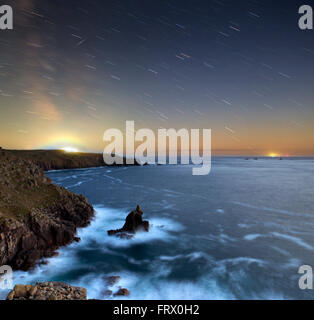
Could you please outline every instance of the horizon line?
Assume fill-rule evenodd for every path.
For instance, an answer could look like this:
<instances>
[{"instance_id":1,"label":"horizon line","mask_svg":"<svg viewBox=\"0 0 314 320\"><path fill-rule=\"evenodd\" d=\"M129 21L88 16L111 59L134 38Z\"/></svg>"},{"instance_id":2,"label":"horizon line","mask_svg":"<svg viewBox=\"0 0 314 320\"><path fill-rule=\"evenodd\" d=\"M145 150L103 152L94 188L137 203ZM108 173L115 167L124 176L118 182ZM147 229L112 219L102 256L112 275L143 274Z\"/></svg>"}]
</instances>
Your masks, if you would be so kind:
<instances>
[{"instance_id":1,"label":"horizon line","mask_svg":"<svg viewBox=\"0 0 314 320\"><path fill-rule=\"evenodd\" d=\"M217 149L213 149L215 150L212 150L212 157L224 156L227 157L258 157L281 158L302 157L314 157L314 151L313 153L305 154L290 154L282 153L284 154L276 153L272 156L271 156L269 152L261 153L233 153L232 154L233 150L227 150L231 152L223 153L221 152L226 152L226 150ZM62 151L67 152L61 148L54 148L56 149L49 148L45 148L23 149L12 149L0 148L0 150L15 151ZM80 150L72 153L84 153L89 154L87 153L96 154L103 154L103 152L98 150L89 150L91 151L84 150ZM181 156L181 150L177 150L178 156ZM169 151L167 151L165 155L169 156ZM128 157L124 152L123 156ZM235 149L234 152L238 152ZM184 151L188 151L188 150L182 150ZM191 150L190 152L189 150L189 154L190 155ZM156 155L156 157L158 153L157 151Z\"/></svg>"}]
</instances>

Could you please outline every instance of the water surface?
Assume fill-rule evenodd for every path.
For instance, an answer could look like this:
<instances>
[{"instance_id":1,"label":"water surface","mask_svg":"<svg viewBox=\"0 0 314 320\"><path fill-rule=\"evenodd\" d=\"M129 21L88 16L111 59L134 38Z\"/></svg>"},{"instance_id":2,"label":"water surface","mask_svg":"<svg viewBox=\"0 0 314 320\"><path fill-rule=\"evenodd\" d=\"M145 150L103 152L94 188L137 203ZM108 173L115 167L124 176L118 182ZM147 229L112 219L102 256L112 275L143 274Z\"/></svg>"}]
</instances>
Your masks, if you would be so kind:
<instances>
[{"instance_id":1,"label":"water surface","mask_svg":"<svg viewBox=\"0 0 314 320\"><path fill-rule=\"evenodd\" d=\"M116 291L119 285L128 288L131 293L129 299L313 299L314 295L311 290L300 290L298 286L298 267L304 264L314 266L314 163L313 159L277 160L246 160L238 158L215 158L212 171L208 176L192 176L192 166L154 166L115 168L97 168L48 172L54 182L74 192L84 194L96 210L95 218L90 226L79 231L82 241L61 249L59 256L48 260L48 264L39 266L31 272L15 272L15 283L21 283L54 280L82 286L88 288L88 298L105 299L105 276L120 275L123 280L111 290ZM151 228L150 233L139 233L130 241L107 236L107 230L121 227L128 212L134 209L137 204L141 205L145 219L150 220Z\"/></svg>"}]
</instances>

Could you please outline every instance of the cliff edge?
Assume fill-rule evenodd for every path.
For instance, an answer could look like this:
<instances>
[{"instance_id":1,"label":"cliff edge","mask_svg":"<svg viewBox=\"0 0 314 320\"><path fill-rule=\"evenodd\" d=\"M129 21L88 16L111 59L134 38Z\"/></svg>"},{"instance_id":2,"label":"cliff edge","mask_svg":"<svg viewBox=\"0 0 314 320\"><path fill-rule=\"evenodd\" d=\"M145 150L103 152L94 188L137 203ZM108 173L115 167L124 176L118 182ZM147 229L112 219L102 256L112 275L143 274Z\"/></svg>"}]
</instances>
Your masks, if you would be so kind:
<instances>
[{"instance_id":1,"label":"cliff edge","mask_svg":"<svg viewBox=\"0 0 314 320\"><path fill-rule=\"evenodd\" d=\"M74 240L77 229L88 225L94 213L93 208L82 195L76 195L65 189L55 185L45 175L42 169L31 160L18 157L13 153L0 149L0 265L9 265L14 269L26 270L33 266L40 258L53 256L57 248L70 243Z\"/></svg>"}]
</instances>

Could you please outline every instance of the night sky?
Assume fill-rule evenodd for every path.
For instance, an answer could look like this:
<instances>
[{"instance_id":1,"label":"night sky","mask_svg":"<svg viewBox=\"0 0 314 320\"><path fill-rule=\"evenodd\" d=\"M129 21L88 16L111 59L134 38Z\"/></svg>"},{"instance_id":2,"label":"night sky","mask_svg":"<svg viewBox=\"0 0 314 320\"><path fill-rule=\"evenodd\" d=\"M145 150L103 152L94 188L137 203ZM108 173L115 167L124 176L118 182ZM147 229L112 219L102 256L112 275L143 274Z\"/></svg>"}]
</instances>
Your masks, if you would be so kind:
<instances>
[{"instance_id":1,"label":"night sky","mask_svg":"<svg viewBox=\"0 0 314 320\"><path fill-rule=\"evenodd\" d=\"M314 1L265 1L229 0L209 1L157 0L151 1L83 0L7 0L0 3L12 5L14 12L14 30L0 31L0 146L13 149L56 148L71 146L83 151L102 151L104 147L102 137L105 130L112 127L123 129L127 120L134 120L137 128L177 128L212 128L212 143L215 154L251 154L266 155L273 153L284 155L314 155L314 30L301 31L298 27L298 6L305 4L314 5Z\"/></svg>"}]
</instances>

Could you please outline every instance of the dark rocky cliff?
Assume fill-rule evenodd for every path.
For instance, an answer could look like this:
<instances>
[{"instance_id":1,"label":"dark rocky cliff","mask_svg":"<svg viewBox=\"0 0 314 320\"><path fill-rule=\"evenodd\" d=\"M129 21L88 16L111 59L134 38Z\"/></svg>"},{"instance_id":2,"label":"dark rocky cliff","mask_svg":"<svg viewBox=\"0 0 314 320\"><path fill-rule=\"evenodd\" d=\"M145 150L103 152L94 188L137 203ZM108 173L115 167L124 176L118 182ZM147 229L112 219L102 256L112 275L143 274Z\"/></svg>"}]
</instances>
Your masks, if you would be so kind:
<instances>
[{"instance_id":1,"label":"dark rocky cliff","mask_svg":"<svg viewBox=\"0 0 314 320\"><path fill-rule=\"evenodd\" d=\"M45 175L42 169L31 160L25 160L7 151L0 150L0 265L9 265L15 269L26 270L34 265L40 258L52 256L58 247L68 244L74 240L77 228L87 226L93 215L94 211L92 207L82 195L76 195L61 187L56 186Z\"/></svg>"}]
</instances>

